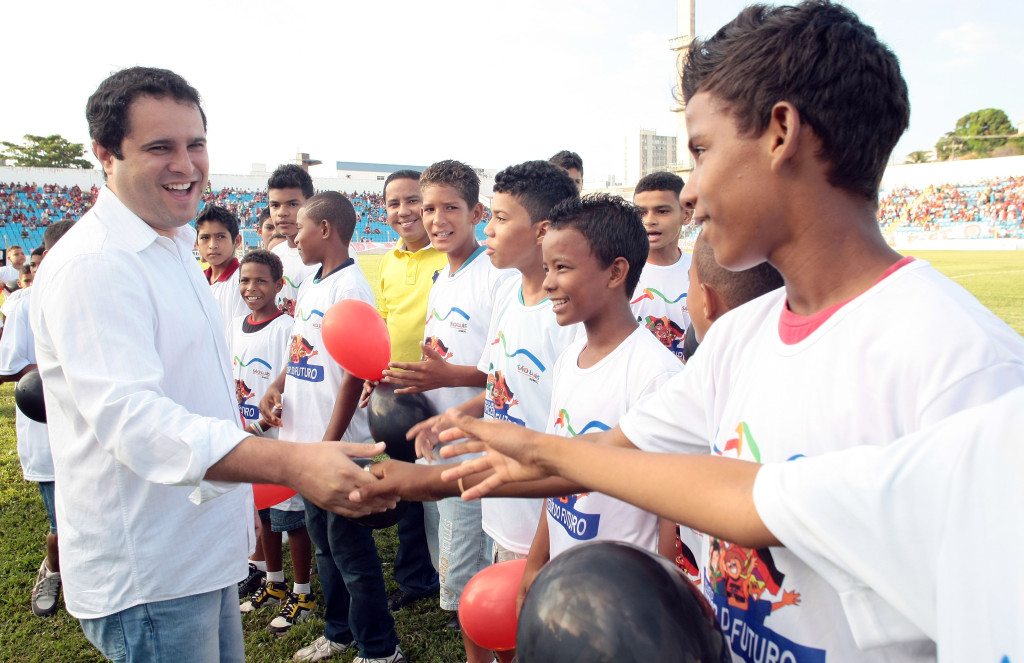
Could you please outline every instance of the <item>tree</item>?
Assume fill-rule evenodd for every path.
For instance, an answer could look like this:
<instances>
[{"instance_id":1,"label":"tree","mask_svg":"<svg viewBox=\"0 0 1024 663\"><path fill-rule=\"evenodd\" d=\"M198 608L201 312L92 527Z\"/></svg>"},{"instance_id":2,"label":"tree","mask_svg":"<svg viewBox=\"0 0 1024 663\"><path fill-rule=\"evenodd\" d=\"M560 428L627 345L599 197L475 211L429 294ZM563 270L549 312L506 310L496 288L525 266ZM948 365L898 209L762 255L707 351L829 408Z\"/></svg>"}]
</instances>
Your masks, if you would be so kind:
<instances>
[{"instance_id":1,"label":"tree","mask_svg":"<svg viewBox=\"0 0 1024 663\"><path fill-rule=\"evenodd\" d=\"M22 145L4 141L0 142L6 149L0 153L0 160L12 160L14 166L27 167L76 168L93 169L93 164L89 161L82 158L84 154L83 143L72 143L58 134L47 136L41 136L26 134Z\"/></svg>"},{"instance_id":2,"label":"tree","mask_svg":"<svg viewBox=\"0 0 1024 663\"><path fill-rule=\"evenodd\" d=\"M996 149L1006 144L1009 139L1018 133L1004 111L1000 109L987 108L972 112L958 119L954 130L946 134L936 145L936 149L942 159L955 158L958 154L963 155L970 153L978 157L988 157Z\"/></svg>"},{"instance_id":3,"label":"tree","mask_svg":"<svg viewBox=\"0 0 1024 663\"><path fill-rule=\"evenodd\" d=\"M926 151L922 151L918 150L910 153L907 158L907 163L914 164L925 163L929 162L931 158L929 153Z\"/></svg>"}]
</instances>

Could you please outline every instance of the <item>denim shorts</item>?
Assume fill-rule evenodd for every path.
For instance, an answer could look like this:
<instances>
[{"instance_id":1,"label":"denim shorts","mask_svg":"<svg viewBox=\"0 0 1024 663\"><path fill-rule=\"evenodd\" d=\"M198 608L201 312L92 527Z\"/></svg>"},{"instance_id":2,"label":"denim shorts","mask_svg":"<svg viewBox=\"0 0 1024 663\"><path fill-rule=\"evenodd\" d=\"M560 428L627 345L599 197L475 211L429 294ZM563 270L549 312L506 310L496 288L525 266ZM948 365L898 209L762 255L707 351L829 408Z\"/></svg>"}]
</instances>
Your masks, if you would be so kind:
<instances>
[{"instance_id":1,"label":"denim shorts","mask_svg":"<svg viewBox=\"0 0 1024 663\"><path fill-rule=\"evenodd\" d=\"M38 482L38 488L45 506L46 511L49 521L49 530L50 534L57 535L57 526L55 512L54 481Z\"/></svg>"},{"instance_id":2,"label":"denim shorts","mask_svg":"<svg viewBox=\"0 0 1024 663\"><path fill-rule=\"evenodd\" d=\"M269 520L271 524L271 531L276 533L292 531L305 526L305 511L290 511L282 510L271 507L266 509L259 510L258 514L261 521L265 521Z\"/></svg>"}]
</instances>

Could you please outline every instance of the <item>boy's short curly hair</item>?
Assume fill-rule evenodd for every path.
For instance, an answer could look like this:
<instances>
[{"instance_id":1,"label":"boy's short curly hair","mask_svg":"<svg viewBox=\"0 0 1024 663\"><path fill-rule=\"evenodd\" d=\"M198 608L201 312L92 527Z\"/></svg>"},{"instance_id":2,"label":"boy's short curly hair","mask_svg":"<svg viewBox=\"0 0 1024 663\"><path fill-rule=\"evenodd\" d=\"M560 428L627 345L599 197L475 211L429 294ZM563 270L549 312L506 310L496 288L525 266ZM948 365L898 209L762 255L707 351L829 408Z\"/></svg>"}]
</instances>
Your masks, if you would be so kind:
<instances>
[{"instance_id":1,"label":"boy's short curly hair","mask_svg":"<svg viewBox=\"0 0 1024 663\"><path fill-rule=\"evenodd\" d=\"M558 203L568 198L577 198L580 194L571 177L560 167L549 162L537 160L508 167L497 173L493 189L494 193L506 193L513 196L526 210L533 224L550 218L552 208Z\"/></svg>"},{"instance_id":2,"label":"boy's short curly hair","mask_svg":"<svg viewBox=\"0 0 1024 663\"><path fill-rule=\"evenodd\" d=\"M906 83L901 74L898 59L851 10L827 0L808 0L795 6L750 5L708 40L694 39L682 66L682 96L687 104L695 94L704 91L725 102L741 134L759 136L767 129L775 103L785 101L793 104L821 141L821 157L827 164L828 181L834 186L854 192L870 200L876 199L883 170L896 143L908 126L910 108Z\"/></svg>"},{"instance_id":3,"label":"boy's short curly hair","mask_svg":"<svg viewBox=\"0 0 1024 663\"><path fill-rule=\"evenodd\" d=\"M677 175L669 172L655 172L647 175L640 179L634 190L634 195L648 191L673 191L677 197L681 194L684 183L683 179Z\"/></svg>"},{"instance_id":4,"label":"boy's short curly hair","mask_svg":"<svg viewBox=\"0 0 1024 663\"><path fill-rule=\"evenodd\" d=\"M268 190L273 189L298 188L302 190L303 196L308 199L314 196L315 192L311 176L304 169L297 165L293 164L284 164L277 167L269 178L267 186Z\"/></svg>"},{"instance_id":5,"label":"boy's short curly hair","mask_svg":"<svg viewBox=\"0 0 1024 663\"><path fill-rule=\"evenodd\" d=\"M575 152L567 150L561 150L548 159L549 162L566 170L574 168L583 173L583 162L581 157Z\"/></svg>"},{"instance_id":6,"label":"boy's short curly hair","mask_svg":"<svg viewBox=\"0 0 1024 663\"><path fill-rule=\"evenodd\" d=\"M213 222L220 223L229 233L233 242L239 236L239 226L237 218L232 212L225 208L214 204L207 204L196 218L195 225L197 232L204 223Z\"/></svg>"},{"instance_id":7,"label":"boy's short curly hair","mask_svg":"<svg viewBox=\"0 0 1024 663\"><path fill-rule=\"evenodd\" d=\"M284 270L282 261L277 255L270 251L263 249L255 249L250 251L244 256L240 262L240 267L248 263L253 263L266 265L270 271L272 280L276 283L283 278Z\"/></svg>"},{"instance_id":8,"label":"boy's short curly hair","mask_svg":"<svg viewBox=\"0 0 1024 663\"><path fill-rule=\"evenodd\" d=\"M627 297L631 297L639 280L649 252L649 240L639 211L635 206L618 196L596 192L579 198L567 198L552 209L550 229L557 230L570 228L579 232L589 244L591 254L595 256L603 268L608 268L617 257L624 257L629 265L625 286Z\"/></svg>"},{"instance_id":9,"label":"boy's short curly hair","mask_svg":"<svg viewBox=\"0 0 1024 663\"><path fill-rule=\"evenodd\" d=\"M450 186L458 190L469 207L473 208L479 201L479 195L480 181L476 171L467 164L454 160L442 160L431 165L421 173L419 180L421 190L430 186L443 185Z\"/></svg>"}]
</instances>

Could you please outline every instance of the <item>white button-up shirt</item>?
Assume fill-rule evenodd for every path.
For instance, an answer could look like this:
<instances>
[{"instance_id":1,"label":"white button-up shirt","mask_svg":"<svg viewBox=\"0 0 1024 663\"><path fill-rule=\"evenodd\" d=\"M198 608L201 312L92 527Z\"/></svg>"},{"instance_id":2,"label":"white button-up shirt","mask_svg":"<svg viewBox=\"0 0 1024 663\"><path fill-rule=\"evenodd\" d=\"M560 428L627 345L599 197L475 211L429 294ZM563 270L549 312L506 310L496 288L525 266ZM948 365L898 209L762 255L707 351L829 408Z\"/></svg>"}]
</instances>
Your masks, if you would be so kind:
<instances>
[{"instance_id":1,"label":"white button-up shirt","mask_svg":"<svg viewBox=\"0 0 1024 663\"><path fill-rule=\"evenodd\" d=\"M196 234L188 225L177 230L173 239L159 235L104 186L95 205L48 254L32 290L31 316L39 368L43 382L55 469L56 501L65 601L69 612L77 618L99 618L138 604L183 597L226 587L245 576L253 502L248 484L213 484L202 481L207 470L246 437L239 420L221 314L192 252Z\"/></svg>"}]
</instances>

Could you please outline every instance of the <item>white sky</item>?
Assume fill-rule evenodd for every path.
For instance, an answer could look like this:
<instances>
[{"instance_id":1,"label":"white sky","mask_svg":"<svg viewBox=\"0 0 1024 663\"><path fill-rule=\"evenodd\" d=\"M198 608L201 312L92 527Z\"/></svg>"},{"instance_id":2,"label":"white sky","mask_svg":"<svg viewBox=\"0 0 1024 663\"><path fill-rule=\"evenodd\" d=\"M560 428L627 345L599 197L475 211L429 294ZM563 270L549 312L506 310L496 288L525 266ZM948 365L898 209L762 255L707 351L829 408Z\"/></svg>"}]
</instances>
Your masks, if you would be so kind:
<instances>
[{"instance_id":1,"label":"white sky","mask_svg":"<svg viewBox=\"0 0 1024 663\"><path fill-rule=\"evenodd\" d=\"M109 72L136 64L169 68L184 76L202 94L208 118L212 174L246 174L254 162L273 168L301 150L324 162L355 161L424 165L445 158L457 158L478 167L497 168L571 148L583 156L587 180L624 175L625 139L644 127L675 134L675 115L671 112L675 62L667 44L676 34L675 0L520 0L500 3L483 0L390 0L239 2L180 0L169 5L120 1L16 3L4 7L5 94L0 113L0 139L19 143L23 134L58 134L89 145L83 107L89 95ZM1003 108L1015 124L1024 122L1023 48L1020 43L1019 6L1009 0L850 0L846 1L898 54L911 91L912 125L894 153L899 161L912 150L928 149L967 112L988 107ZM697 35L709 36L747 4L738 0L697 0Z\"/></svg>"}]
</instances>

